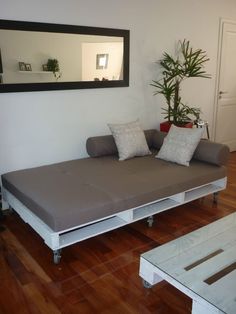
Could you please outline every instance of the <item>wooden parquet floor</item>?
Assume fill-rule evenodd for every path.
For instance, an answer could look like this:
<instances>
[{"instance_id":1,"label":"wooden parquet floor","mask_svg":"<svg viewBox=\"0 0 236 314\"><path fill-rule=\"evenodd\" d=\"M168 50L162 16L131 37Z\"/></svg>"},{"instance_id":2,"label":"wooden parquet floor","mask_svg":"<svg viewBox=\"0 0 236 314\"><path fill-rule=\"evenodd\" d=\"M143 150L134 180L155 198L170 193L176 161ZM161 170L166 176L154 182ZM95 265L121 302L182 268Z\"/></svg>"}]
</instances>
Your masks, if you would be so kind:
<instances>
[{"instance_id":1,"label":"wooden parquet floor","mask_svg":"<svg viewBox=\"0 0 236 314\"><path fill-rule=\"evenodd\" d=\"M226 215L236 211L236 153L231 153L229 165L228 180L228 186L226 190L220 193L218 205L213 204L211 195L201 199L156 215L153 227L149 229L145 220L140 221L119 229L82 242L64 249L62 253L62 259L59 265L53 264L51 251L37 234L15 214L7 215L3 223L7 229L0 233L0 314L28 313L39 314L70 313L89 314L100 313L104 314L113 313L121 314L138 313L142 314L155 313L165 314L176 313L191 313L191 300L183 294L164 281L150 289L145 289L138 275L140 254L148 250L207 224Z\"/></svg>"}]
</instances>

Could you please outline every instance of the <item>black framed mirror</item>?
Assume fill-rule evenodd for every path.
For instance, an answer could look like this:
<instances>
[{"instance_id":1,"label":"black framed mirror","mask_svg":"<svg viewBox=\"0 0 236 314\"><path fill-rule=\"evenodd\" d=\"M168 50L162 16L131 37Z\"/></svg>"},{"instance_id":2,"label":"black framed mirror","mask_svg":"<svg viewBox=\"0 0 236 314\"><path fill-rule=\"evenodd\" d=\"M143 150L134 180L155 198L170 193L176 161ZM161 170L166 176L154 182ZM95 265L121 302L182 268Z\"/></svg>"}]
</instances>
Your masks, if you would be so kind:
<instances>
[{"instance_id":1,"label":"black framed mirror","mask_svg":"<svg viewBox=\"0 0 236 314\"><path fill-rule=\"evenodd\" d=\"M32 91L55 90L114 87L120 87L129 86L129 30L58 24L5 20L0 20L0 92L19 92Z\"/></svg>"}]
</instances>

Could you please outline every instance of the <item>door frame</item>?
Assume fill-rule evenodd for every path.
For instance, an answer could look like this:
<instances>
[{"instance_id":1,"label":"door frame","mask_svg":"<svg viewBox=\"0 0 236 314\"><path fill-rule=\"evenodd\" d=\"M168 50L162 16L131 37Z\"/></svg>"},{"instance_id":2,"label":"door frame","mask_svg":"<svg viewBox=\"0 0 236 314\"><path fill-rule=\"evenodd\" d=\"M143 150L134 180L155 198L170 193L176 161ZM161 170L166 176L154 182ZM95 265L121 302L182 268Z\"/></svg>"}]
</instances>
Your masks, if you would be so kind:
<instances>
[{"instance_id":1,"label":"door frame","mask_svg":"<svg viewBox=\"0 0 236 314\"><path fill-rule=\"evenodd\" d=\"M222 54L223 36L223 32L224 24L226 24L227 23L236 25L236 20L227 19L223 18L220 18L219 28L218 35L218 43L217 60L216 77L215 88L214 99L213 118L213 123L212 130L213 140L216 140L216 134L217 120L218 108L218 104L220 84L220 80L221 60Z\"/></svg>"}]
</instances>

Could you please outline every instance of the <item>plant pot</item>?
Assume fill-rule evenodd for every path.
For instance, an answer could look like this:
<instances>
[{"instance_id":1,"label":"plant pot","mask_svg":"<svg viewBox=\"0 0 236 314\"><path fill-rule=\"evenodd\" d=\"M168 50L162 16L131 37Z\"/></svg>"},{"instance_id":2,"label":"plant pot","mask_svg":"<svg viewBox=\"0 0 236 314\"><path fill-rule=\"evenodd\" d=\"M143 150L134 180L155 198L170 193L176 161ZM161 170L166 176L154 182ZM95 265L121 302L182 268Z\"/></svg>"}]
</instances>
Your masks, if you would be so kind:
<instances>
[{"instance_id":1,"label":"plant pot","mask_svg":"<svg viewBox=\"0 0 236 314\"><path fill-rule=\"evenodd\" d=\"M164 121L166 122L161 122L160 125L160 131L165 132L167 132L167 134L170 128L173 123L174 122ZM185 122L187 123L183 123L175 126L186 128L191 128L193 127L193 123L191 122Z\"/></svg>"}]
</instances>

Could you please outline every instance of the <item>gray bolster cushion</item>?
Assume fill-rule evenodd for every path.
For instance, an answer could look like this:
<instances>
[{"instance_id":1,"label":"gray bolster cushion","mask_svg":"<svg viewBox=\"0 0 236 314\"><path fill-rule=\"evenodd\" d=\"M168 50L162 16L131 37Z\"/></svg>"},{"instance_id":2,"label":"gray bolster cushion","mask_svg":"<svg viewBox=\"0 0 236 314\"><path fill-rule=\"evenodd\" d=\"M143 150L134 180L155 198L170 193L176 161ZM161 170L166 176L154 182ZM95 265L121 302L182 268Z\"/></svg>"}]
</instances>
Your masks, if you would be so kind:
<instances>
[{"instance_id":1,"label":"gray bolster cushion","mask_svg":"<svg viewBox=\"0 0 236 314\"><path fill-rule=\"evenodd\" d=\"M217 143L207 140L201 139L194 153L193 158L197 160L206 162L220 166L222 165L226 165L229 157L229 150L228 146L218 143ZM159 150L163 143L164 139L167 134L168 133L157 131L153 134L153 147Z\"/></svg>"},{"instance_id":2,"label":"gray bolster cushion","mask_svg":"<svg viewBox=\"0 0 236 314\"><path fill-rule=\"evenodd\" d=\"M97 157L109 155L113 155L118 154L118 152L114 139L112 135L107 135L103 136L99 136L87 138L86 145L87 152L90 157ZM153 141L154 135L157 131L153 129L149 130L145 130L144 132L149 148L153 148Z\"/></svg>"},{"instance_id":3,"label":"gray bolster cushion","mask_svg":"<svg viewBox=\"0 0 236 314\"><path fill-rule=\"evenodd\" d=\"M206 140L201 140L196 149L194 153L193 158L198 160L203 161L220 166L225 165L227 164L229 157L229 152L230 154L229 147L225 145Z\"/></svg>"}]
</instances>

